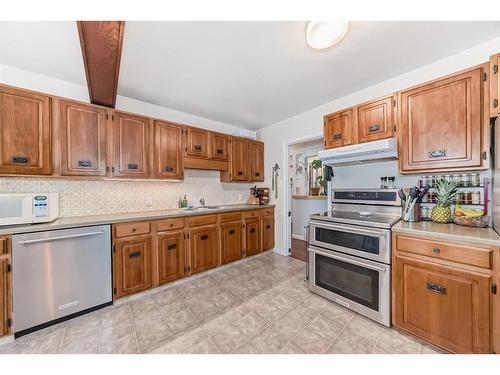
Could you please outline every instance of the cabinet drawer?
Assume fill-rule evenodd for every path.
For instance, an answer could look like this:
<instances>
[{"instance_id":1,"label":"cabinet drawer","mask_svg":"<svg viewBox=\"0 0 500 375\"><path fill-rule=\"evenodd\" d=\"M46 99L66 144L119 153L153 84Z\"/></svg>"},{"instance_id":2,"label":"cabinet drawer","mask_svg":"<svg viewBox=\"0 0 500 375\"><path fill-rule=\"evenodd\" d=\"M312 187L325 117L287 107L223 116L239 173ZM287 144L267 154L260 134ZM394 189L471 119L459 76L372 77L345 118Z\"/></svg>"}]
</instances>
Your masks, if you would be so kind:
<instances>
[{"instance_id":1,"label":"cabinet drawer","mask_svg":"<svg viewBox=\"0 0 500 375\"><path fill-rule=\"evenodd\" d=\"M220 221L221 222L225 222L241 220L242 214L241 212L229 212L227 213L223 213L219 215Z\"/></svg>"},{"instance_id":2,"label":"cabinet drawer","mask_svg":"<svg viewBox=\"0 0 500 375\"><path fill-rule=\"evenodd\" d=\"M150 233L150 222L135 222L131 223L115 224L115 237L118 238L129 236L132 236Z\"/></svg>"},{"instance_id":3,"label":"cabinet drawer","mask_svg":"<svg viewBox=\"0 0 500 375\"><path fill-rule=\"evenodd\" d=\"M214 215L207 215L190 217L187 219L187 223L188 227L192 227L199 226L214 224L217 222L217 215L213 214Z\"/></svg>"},{"instance_id":4,"label":"cabinet drawer","mask_svg":"<svg viewBox=\"0 0 500 375\"><path fill-rule=\"evenodd\" d=\"M396 249L402 251L431 257L484 268L490 269L492 265L492 249L474 247L423 239L414 238L402 236L396 236Z\"/></svg>"},{"instance_id":5,"label":"cabinet drawer","mask_svg":"<svg viewBox=\"0 0 500 375\"><path fill-rule=\"evenodd\" d=\"M273 208L270 208L261 210L260 209L261 213L260 211L260 216L274 216L274 210Z\"/></svg>"},{"instance_id":6,"label":"cabinet drawer","mask_svg":"<svg viewBox=\"0 0 500 375\"><path fill-rule=\"evenodd\" d=\"M157 231L165 231L184 228L184 218L174 218L172 219L167 219L159 221L156 222L156 225Z\"/></svg>"},{"instance_id":7,"label":"cabinet drawer","mask_svg":"<svg viewBox=\"0 0 500 375\"><path fill-rule=\"evenodd\" d=\"M243 213L243 217L246 219L251 218L255 218L260 217L260 210L249 210L251 211L246 211Z\"/></svg>"}]
</instances>

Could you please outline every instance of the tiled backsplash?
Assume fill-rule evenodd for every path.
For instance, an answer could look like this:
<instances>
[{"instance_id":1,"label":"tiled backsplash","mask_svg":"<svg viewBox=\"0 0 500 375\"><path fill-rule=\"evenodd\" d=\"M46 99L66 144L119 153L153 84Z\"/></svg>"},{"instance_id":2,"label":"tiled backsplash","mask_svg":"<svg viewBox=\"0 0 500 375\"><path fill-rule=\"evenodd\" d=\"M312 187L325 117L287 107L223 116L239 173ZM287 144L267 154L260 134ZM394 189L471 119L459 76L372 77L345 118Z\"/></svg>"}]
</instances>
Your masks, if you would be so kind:
<instances>
[{"instance_id":1,"label":"tiled backsplash","mask_svg":"<svg viewBox=\"0 0 500 375\"><path fill-rule=\"evenodd\" d=\"M192 170L186 169L184 182L155 181L79 180L74 179L6 178L0 177L0 193L38 193L59 192L59 217L68 217L157 210L177 208L178 200L186 194L189 204L198 205L201 197L205 199L207 205L213 205L246 202L251 184L227 183L220 183L219 171ZM149 199L152 203L151 207L146 205Z\"/></svg>"}]
</instances>

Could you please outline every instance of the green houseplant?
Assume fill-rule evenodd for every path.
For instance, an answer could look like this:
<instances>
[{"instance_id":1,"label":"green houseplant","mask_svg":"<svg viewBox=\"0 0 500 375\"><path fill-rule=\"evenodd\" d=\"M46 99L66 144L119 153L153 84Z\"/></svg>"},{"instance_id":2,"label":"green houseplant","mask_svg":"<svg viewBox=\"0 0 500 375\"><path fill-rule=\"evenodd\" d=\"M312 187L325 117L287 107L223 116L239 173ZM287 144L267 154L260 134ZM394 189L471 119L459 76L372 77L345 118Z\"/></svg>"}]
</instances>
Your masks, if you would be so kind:
<instances>
[{"instance_id":1,"label":"green houseplant","mask_svg":"<svg viewBox=\"0 0 500 375\"><path fill-rule=\"evenodd\" d=\"M327 182L324 177L323 174L316 176L314 180L314 187L311 187L311 195L324 195L326 190L327 184ZM316 159L311 162L311 167L315 170L317 174L319 170L323 168L322 162L320 159Z\"/></svg>"}]
</instances>

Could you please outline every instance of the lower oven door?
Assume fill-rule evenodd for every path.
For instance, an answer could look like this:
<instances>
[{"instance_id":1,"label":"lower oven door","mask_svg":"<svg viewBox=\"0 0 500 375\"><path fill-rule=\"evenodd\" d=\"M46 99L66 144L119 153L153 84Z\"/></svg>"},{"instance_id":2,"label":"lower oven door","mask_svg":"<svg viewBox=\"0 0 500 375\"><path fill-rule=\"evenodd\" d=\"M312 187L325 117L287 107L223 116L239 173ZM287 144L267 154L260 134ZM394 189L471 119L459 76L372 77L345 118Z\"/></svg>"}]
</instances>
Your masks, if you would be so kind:
<instances>
[{"instance_id":1,"label":"lower oven door","mask_svg":"<svg viewBox=\"0 0 500 375\"><path fill-rule=\"evenodd\" d=\"M327 250L309 247L309 264L310 270L309 289L314 292L337 303L384 325L390 327L390 267L391 266Z\"/></svg>"},{"instance_id":2,"label":"lower oven door","mask_svg":"<svg viewBox=\"0 0 500 375\"><path fill-rule=\"evenodd\" d=\"M339 252L385 263L390 265L391 243L391 231L386 229L372 228L363 227L333 223L321 222L310 220L310 244L338 252Z\"/></svg>"}]
</instances>

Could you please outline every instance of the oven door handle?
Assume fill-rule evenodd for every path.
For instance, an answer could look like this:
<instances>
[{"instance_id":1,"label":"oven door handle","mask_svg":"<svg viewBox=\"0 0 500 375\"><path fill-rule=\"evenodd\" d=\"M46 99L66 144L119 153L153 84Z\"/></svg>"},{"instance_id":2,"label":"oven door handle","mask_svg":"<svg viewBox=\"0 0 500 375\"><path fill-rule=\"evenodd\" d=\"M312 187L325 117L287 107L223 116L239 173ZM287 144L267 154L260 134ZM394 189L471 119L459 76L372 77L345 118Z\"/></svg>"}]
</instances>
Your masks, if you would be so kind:
<instances>
[{"instance_id":1,"label":"oven door handle","mask_svg":"<svg viewBox=\"0 0 500 375\"><path fill-rule=\"evenodd\" d=\"M347 226L335 224L327 224L314 222L310 222L312 227L319 227L319 228L336 230L349 233L362 234L367 234L376 236L381 237L385 236L388 231L383 229L379 230L373 229L367 229L350 226Z\"/></svg>"},{"instance_id":2,"label":"oven door handle","mask_svg":"<svg viewBox=\"0 0 500 375\"><path fill-rule=\"evenodd\" d=\"M385 272L387 271L385 268L379 267L354 260L322 251L318 250L314 248L309 248L309 252L310 251L316 254L322 255L326 257L344 261L344 262L356 265L369 269L381 272Z\"/></svg>"},{"instance_id":3,"label":"oven door handle","mask_svg":"<svg viewBox=\"0 0 500 375\"><path fill-rule=\"evenodd\" d=\"M309 248L309 236L310 230L309 225L305 225L304 228L304 233L306 244L306 249ZM306 280L309 280L309 255L307 251L306 252Z\"/></svg>"}]
</instances>

